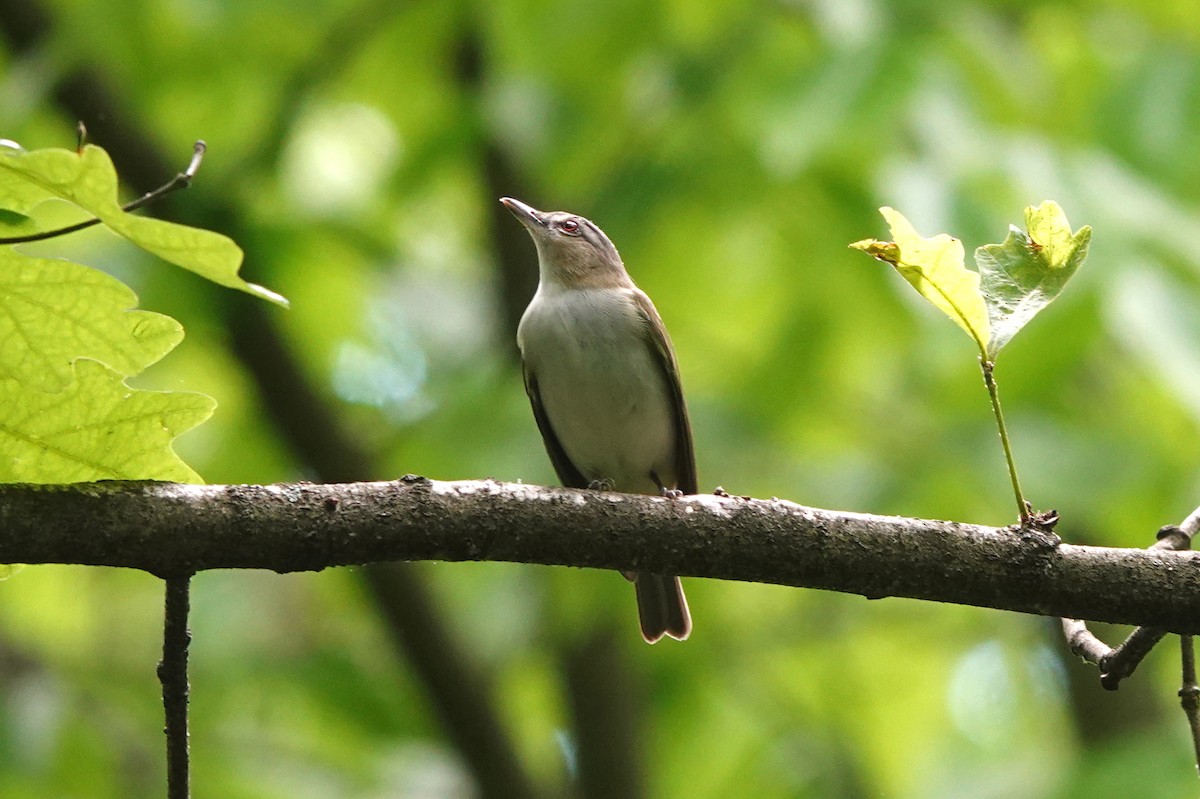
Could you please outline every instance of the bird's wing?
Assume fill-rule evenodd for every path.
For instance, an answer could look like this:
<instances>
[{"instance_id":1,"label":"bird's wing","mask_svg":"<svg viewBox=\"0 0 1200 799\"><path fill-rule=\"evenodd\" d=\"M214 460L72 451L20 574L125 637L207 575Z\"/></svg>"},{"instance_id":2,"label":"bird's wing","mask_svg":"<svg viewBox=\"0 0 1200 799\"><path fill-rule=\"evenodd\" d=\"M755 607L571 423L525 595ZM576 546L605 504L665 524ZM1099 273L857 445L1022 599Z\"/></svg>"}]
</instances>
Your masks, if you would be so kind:
<instances>
[{"instance_id":1,"label":"bird's wing","mask_svg":"<svg viewBox=\"0 0 1200 799\"><path fill-rule=\"evenodd\" d=\"M589 482L570 460L551 424L542 401L536 377L532 369L526 364L523 369L525 389L530 400L535 419L542 436L545 448L562 485L566 487L579 488L588 488Z\"/></svg>"},{"instance_id":2,"label":"bird's wing","mask_svg":"<svg viewBox=\"0 0 1200 799\"><path fill-rule=\"evenodd\" d=\"M672 400L676 445L675 460L677 483L674 487L686 494L697 494L698 487L691 427L684 400L679 372L673 347L663 322L651 300L644 292L635 288L633 294L637 309L646 322L650 333L648 341L656 361L660 366Z\"/></svg>"}]
</instances>

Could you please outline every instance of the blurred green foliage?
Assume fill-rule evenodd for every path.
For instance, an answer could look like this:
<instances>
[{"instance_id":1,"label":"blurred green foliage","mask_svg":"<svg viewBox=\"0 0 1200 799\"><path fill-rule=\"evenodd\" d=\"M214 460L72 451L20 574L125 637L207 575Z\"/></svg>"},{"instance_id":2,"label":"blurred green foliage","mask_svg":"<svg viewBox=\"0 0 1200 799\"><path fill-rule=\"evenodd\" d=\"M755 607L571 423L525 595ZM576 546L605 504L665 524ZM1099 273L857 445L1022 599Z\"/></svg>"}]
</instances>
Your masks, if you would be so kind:
<instances>
[{"instance_id":1,"label":"blurred green foliage","mask_svg":"<svg viewBox=\"0 0 1200 799\"><path fill-rule=\"evenodd\" d=\"M1036 507L1059 509L1067 541L1144 547L1159 525L1180 521L1200 497L1195 445L1200 419L1200 274L1194 244L1200 236L1200 6L1190 2L922 2L915 0L414 3L256 0L52 0L55 35L36 51L0 50L0 135L30 147L73 146L75 121L55 106L49 87L78 64L92 64L150 137L184 164L197 137L211 146L196 186L169 204L180 212L218 196L237 204L249 277L290 297L292 310L275 312L312 379L379 464L379 475L553 481L519 381L490 222L500 193L589 215L613 237L635 279L654 299L674 337L693 418L702 486L835 508L1005 524L1012 515L1003 461L971 346L889 271L845 246L884 233L877 206L899 207L920 231L949 231L972 244L1001 240L1026 205L1053 197L1073 221L1095 228L1088 264L1055 305L1011 344L998 378L1026 494ZM649 791L654 797L959 797L1192 796L1196 782L1168 644L1115 696L1099 690L1095 669L1072 661L1050 621L975 609L691 580L696 632L685 645L642 645L628 588L614 574L483 564L426 566L444 609L485 666L525 761L538 778L561 780L571 747L558 650L593 619L618 619L642 705ZM205 573L194 580L193 737L195 796L243 798L471 796L469 779L350 569L311 575ZM155 677L162 584L146 574L39 566L0 587L0 795L7 797L162 796L161 721ZM137 289L143 307L181 320L188 338L137 385L205 392L221 403L213 420L178 441L179 452L209 482L262 482L311 477L280 439L222 324L233 294L156 263L99 230L73 237L71 257L104 267ZM492 186L487 153L499 152L520 186ZM340 50L333 32L349 30L354 43Z\"/></svg>"}]
</instances>

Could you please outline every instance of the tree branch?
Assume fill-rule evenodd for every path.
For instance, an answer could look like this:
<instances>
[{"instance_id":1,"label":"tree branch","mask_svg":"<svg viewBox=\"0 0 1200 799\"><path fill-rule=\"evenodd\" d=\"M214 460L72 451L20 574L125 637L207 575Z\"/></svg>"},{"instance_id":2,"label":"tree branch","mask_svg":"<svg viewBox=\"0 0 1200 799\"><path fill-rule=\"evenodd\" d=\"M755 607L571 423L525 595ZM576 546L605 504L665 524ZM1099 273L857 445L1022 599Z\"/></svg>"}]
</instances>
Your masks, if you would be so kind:
<instances>
[{"instance_id":1,"label":"tree branch","mask_svg":"<svg viewBox=\"0 0 1200 799\"><path fill-rule=\"evenodd\" d=\"M1090 631L1083 620L1071 618L1061 618L1063 634L1072 653L1099 667L1101 686L1107 690L1118 690L1121 682L1133 674L1137 667L1169 631L1158 627L1150 626L1137 627L1118 647L1111 648ZM1179 526L1168 525L1159 529L1156 542L1148 549L1153 550L1181 551L1189 549L1193 538L1200 530L1200 508L1196 508Z\"/></svg>"},{"instance_id":2,"label":"tree branch","mask_svg":"<svg viewBox=\"0 0 1200 799\"><path fill-rule=\"evenodd\" d=\"M131 567L169 578L211 568L261 568L284 572L390 560L501 561L646 571L834 590L872 597L907 597L1053 616L1152 626L1179 633L1200 632L1200 553L1066 545L1038 533L959 523L819 510L784 501L698 495L680 500L483 481L441 482L410 476L392 482L235 486L118 482L65 485L12 485L0 487L0 562L84 564Z\"/></svg>"}]
</instances>

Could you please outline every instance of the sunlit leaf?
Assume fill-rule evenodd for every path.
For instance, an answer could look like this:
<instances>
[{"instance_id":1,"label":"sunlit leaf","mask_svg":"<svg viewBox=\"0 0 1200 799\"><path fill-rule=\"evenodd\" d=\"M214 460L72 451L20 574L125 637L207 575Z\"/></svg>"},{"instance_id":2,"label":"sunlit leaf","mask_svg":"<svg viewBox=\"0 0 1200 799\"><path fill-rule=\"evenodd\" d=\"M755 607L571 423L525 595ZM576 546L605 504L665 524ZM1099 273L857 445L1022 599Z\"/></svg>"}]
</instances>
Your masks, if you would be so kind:
<instances>
[{"instance_id":1,"label":"sunlit leaf","mask_svg":"<svg viewBox=\"0 0 1200 799\"><path fill-rule=\"evenodd\" d=\"M917 291L961 327L975 341L981 352L985 351L989 338L988 314L980 290L980 275L965 266L963 246L959 240L946 234L925 238L919 235L905 217L890 207L879 209L888 222L893 241L863 240L849 245L892 265Z\"/></svg>"},{"instance_id":2,"label":"sunlit leaf","mask_svg":"<svg viewBox=\"0 0 1200 799\"><path fill-rule=\"evenodd\" d=\"M1073 233L1061 208L1051 200L1038 206L1025 208L1026 233L1014 226L1003 243L983 246L974 252L992 335L987 348L988 357L993 358L1032 317L1059 295L1070 278L1086 259L1092 228L1085 226Z\"/></svg>"},{"instance_id":3,"label":"sunlit leaf","mask_svg":"<svg viewBox=\"0 0 1200 799\"><path fill-rule=\"evenodd\" d=\"M0 148L0 206L22 215L44 199L57 198L73 203L102 221L110 229L150 252L221 285L240 290L283 305L287 300L261 286L244 281L238 274L242 259L241 249L229 238L213 232L128 213L121 209L117 191L117 174L105 150L88 144L79 152L62 149L44 149L25 152Z\"/></svg>"},{"instance_id":4,"label":"sunlit leaf","mask_svg":"<svg viewBox=\"0 0 1200 799\"><path fill-rule=\"evenodd\" d=\"M199 476L178 457L170 446L175 437L210 417L216 403L203 394L135 390L124 383L122 375L95 361L79 360L74 365L75 380L58 392L43 392L15 379L0 380L0 482L56 483L108 479L149 479L200 483Z\"/></svg>"},{"instance_id":5,"label":"sunlit leaf","mask_svg":"<svg viewBox=\"0 0 1200 799\"><path fill-rule=\"evenodd\" d=\"M69 261L24 257L8 249L0 249L0 379L13 379L34 389L52 391L63 388L73 377L72 362L81 357L99 360L123 375L133 375L163 357L183 338L183 331L178 322L166 316L142 310L130 310L138 300L132 290L105 273Z\"/></svg>"},{"instance_id":6,"label":"sunlit leaf","mask_svg":"<svg viewBox=\"0 0 1200 799\"><path fill-rule=\"evenodd\" d=\"M69 150L51 149L29 152L22 150L0 147L0 209L16 217L27 217L28 212L40 203L60 196L36 177L42 166L57 165L63 158L63 154L74 156ZM61 178L62 168L56 168L55 175ZM12 223L18 220L10 219Z\"/></svg>"}]
</instances>

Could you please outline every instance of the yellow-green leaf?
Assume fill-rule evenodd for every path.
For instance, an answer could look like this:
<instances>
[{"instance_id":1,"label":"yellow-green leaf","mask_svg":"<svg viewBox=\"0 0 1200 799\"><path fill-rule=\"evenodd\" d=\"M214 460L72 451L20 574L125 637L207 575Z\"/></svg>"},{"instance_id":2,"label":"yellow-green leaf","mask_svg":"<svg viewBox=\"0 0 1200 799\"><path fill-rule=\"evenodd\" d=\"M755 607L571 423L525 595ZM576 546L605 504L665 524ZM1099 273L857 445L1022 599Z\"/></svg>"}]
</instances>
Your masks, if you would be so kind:
<instances>
[{"instance_id":1,"label":"yellow-green leaf","mask_svg":"<svg viewBox=\"0 0 1200 799\"><path fill-rule=\"evenodd\" d=\"M1027 232L1013 226L1003 244L990 244L977 249L975 255L989 317L991 337L988 347L988 357L994 359L999 350L1044 307L1060 294L1067 282L1086 259L1092 228L1085 226L1073 233L1062 209L1054 201L1045 201L1041 205L1024 209Z\"/></svg>"},{"instance_id":2,"label":"yellow-green leaf","mask_svg":"<svg viewBox=\"0 0 1200 799\"><path fill-rule=\"evenodd\" d=\"M904 216L890 207L884 207L879 209L889 225L893 241L863 240L849 245L892 265L917 291L961 327L976 343L981 353L986 352L990 336L987 311L980 289L980 275L965 266L965 253L960 240L942 233L931 238L921 237Z\"/></svg>"}]
</instances>

